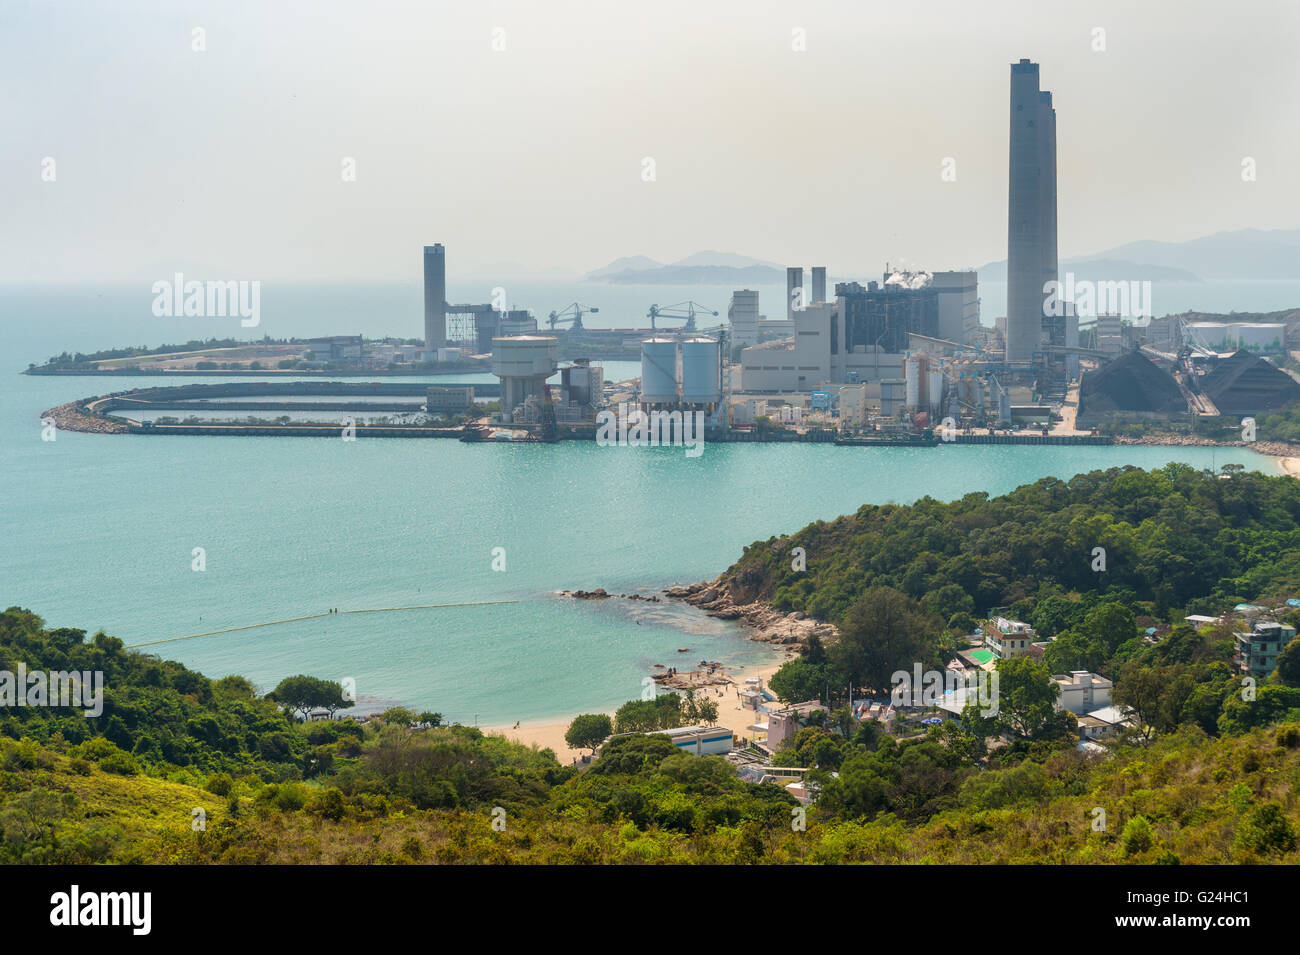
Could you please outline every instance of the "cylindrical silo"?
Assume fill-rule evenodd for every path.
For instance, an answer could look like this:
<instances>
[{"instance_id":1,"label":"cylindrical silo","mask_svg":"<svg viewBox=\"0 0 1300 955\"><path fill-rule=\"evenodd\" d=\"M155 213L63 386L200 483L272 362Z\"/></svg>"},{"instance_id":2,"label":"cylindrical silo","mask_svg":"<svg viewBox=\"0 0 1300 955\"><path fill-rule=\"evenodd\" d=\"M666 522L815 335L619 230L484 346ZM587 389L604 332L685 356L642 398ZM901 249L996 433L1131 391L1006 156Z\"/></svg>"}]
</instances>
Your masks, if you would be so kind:
<instances>
[{"instance_id":1,"label":"cylindrical silo","mask_svg":"<svg viewBox=\"0 0 1300 955\"><path fill-rule=\"evenodd\" d=\"M677 399L677 342L672 339L656 338L642 341L641 350L641 400L648 403L668 404L675 403Z\"/></svg>"},{"instance_id":2,"label":"cylindrical silo","mask_svg":"<svg viewBox=\"0 0 1300 955\"><path fill-rule=\"evenodd\" d=\"M684 341L681 346L682 390L682 402L694 404L717 404L721 399L719 344L715 339L701 337Z\"/></svg>"},{"instance_id":3,"label":"cylindrical silo","mask_svg":"<svg viewBox=\"0 0 1300 955\"><path fill-rule=\"evenodd\" d=\"M929 405L932 410L937 410L941 403L943 395L944 381L944 375L941 369L933 369L929 372L928 397L928 401Z\"/></svg>"},{"instance_id":4,"label":"cylindrical silo","mask_svg":"<svg viewBox=\"0 0 1300 955\"><path fill-rule=\"evenodd\" d=\"M907 408L914 410L918 408L920 403L920 361L918 356L906 354L904 364L905 394L905 403Z\"/></svg>"}]
</instances>

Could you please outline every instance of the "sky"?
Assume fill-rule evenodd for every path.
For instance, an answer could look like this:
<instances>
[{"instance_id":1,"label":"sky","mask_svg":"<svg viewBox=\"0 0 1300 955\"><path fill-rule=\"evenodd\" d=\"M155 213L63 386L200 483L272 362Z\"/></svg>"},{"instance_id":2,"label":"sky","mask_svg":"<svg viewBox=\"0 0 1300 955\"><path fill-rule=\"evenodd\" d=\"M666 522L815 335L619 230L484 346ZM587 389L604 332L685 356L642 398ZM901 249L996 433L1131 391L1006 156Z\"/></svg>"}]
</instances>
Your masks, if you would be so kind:
<instances>
[{"instance_id":1,"label":"sky","mask_svg":"<svg viewBox=\"0 0 1300 955\"><path fill-rule=\"evenodd\" d=\"M1057 107L1060 256L1090 254L1137 239L1184 240L1228 229L1300 227L1300 5L1291 0L1146 0L1134 2L656 0L652 2L423 2L31 2L3 0L0 17L0 282L150 281L183 270L189 279L419 280L423 244L444 243L450 276L587 271L638 253L668 262L705 248L848 273L877 273L886 262L930 269L973 267L1005 257L1009 63L1034 59ZM1241 178L1246 157L1255 164L1256 181Z\"/></svg>"}]
</instances>

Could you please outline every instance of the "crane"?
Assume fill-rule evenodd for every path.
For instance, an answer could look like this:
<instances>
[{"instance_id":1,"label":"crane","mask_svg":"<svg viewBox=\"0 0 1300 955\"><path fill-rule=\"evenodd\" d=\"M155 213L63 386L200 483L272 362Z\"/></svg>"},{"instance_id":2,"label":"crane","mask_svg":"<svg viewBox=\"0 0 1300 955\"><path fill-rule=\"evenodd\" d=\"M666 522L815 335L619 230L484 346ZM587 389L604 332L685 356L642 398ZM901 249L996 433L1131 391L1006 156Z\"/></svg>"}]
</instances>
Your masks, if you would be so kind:
<instances>
[{"instance_id":1,"label":"crane","mask_svg":"<svg viewBox=\"0 0 1300 955\"><path fill-rule=\"evenodd\" d=\"M572 322L571 330L577 332L583 331L582 316L586 313L599 313L598 307L583 306L576 301L558 312L554 311L550 312L548 317L551 329L554 330L558 324Z\"/></svg>"},{"instance_id":2,"label":"crane","mask_svg":"<svg viewBox=\"0 0 1300 955\"><path fill-rule=\"evenodd\" d=\"M688 301L661 308L656 304L651 305L648 314L651 324L652 333L656 328L656 318L685 319L684 332L694 332L696 328L695 318L697 313L718 316L718 311L709 309L692 301Z\"/></svg>"}]
</instances>

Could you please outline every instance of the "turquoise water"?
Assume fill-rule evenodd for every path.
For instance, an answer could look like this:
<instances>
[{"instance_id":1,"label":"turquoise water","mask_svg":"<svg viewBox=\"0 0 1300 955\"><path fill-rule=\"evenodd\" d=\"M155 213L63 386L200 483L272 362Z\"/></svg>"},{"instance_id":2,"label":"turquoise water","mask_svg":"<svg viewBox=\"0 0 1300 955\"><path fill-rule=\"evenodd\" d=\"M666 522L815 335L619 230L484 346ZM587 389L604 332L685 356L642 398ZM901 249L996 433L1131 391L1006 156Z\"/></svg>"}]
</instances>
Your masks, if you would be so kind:
<instances>
[{"instance_id":1,"label":"turquoise water","mask_svg":"<svg viewBox=\"0 0 1300 955\"><path fill-rule=\"evenodd\" d=\"M265 689L295 672L354 679L363 705L400 702L485 725L544 720L635 698L653 664L682 665L707 657L747 666L771 659L771 648L745 640L742 629L677 604L559 600L554 591L579 588L650 593L670 584L711 578L735 561L746 544L875 502L957 497L974 489L999 494L1036 478L1128 463L1148 467L1179 459L1200 467L1235 462L1273 472L1274 461L1239 449L961 447L885 449L776 445L709 446L698 459L672 448L599 448L592 444L472 446L450 441L92 436L70 433L42 442L39 412L77 397L160 383L158 378L43 378L18 375L20 369L63 351L249 333L230 321L155 319L148 283L138 286L0 287L0 320L7 342L0 363L0 603L31 608L53 625L105 630L132 644L340 609L501 600L507 605L332 617L149 648L215 676L241 672ZM336 333L420 335L419 285L268 286L259 332L276 336ZM692 298L725 311L726 290L573 286L513 289L512 301L545 311L577 300L603 308L591 324L637 324L647 304ZM1294 282L1232 296L1242 310L1295 304ZM638 374L637 363L607 363L607 380ZM206 548L207 571L190 570L194 547ZM471 301L482 290L453 284L451 297ZM494 547L506 548L506 572L491 570ZM764 290L765 311L781 297ZM481 373L448 380L489 380Z\"/></svg>"},{"instance_id":2,"label":"turquoise water","mask_svg":"<svg viewBox=\"0 0 1300 955\"><path fill-rule=\"evenodd\" d=\"M1273 460L1239 449L965 447L882 449L803 445L710 445L694 460L673 448L600 448L593 443L529 446L436 441L96 436L62 432L53 443L40 440L39 411L83 394L111 389L98 380L7 375L0 391L0 479L5 503L0 519L0 601L29 607L53 625L104 629L131 644L315 613L330 607L353 609L509 599L515 604L329 618L167 644L150 649L216 676L241 672L265 689L294 672L355 679L362 702L374 707L396 701L486 725L557 717L634 698L653 664L679 665L707 657L744 665L770 660L771 649L745 640L743 630L681 606L627 601L585 602L556 598L563 588L651 593L667 585L712 577L732 563L746 544L875 502L908 502L927 494L948 500L977 488L998 494L1033 479L1128 463L1149 467L1177 459L1202 467L1237 462L1272 471ZM206 549L206 572L190 570L194 547ZM505 547L506 571L492 571L492 550ZM157 379L121 379L112 390Z\"/></svg>"}]
</instances>

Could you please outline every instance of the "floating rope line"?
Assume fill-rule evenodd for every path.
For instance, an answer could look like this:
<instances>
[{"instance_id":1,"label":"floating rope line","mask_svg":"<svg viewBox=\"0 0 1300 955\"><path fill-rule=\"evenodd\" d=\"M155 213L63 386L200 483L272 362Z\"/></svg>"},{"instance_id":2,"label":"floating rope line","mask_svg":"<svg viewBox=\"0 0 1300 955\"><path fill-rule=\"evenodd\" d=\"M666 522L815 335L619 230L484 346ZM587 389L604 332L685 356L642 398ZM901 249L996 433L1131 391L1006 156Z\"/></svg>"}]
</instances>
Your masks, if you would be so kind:
<instances>
[{"instance_id":1,"label":"floating rope line","mask_svg":"<svg viewBox=\"0 0 1300 955\"><path fill-rule=\"evenodd\" d=\"M298 617L229 628L207 632L127 645L123 649L131 649L205 637L227 634L242 631L347 614L363 614L397 612L427 609L438 609L515 604L518 600L501 600L412 606L401 607L330 611Z\"/></svg>"}]
</instances>

